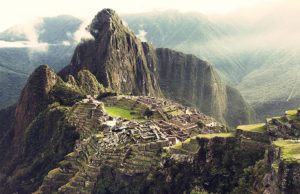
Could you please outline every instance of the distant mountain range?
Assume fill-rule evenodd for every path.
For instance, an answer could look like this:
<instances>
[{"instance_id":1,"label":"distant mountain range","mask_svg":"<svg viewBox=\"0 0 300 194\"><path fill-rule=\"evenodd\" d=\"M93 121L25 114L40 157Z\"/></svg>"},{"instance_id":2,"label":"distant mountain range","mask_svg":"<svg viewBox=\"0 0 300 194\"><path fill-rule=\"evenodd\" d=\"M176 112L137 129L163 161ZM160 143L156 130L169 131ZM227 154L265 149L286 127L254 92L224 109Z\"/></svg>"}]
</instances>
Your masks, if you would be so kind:
<instances>
[{"instance_id":1,"label":"distant mountain range","mask_svg":"<svg viewBox=\"0 0 300 194\"><path fill-rule=\"evenodd\" d=\"M219 18L193 13L181 13L174 11L142 14L124 15L122 17L129 27L143 40L150 42L156 47L168 47L180 51L193 54L200 58L208 61L212 64L223 79L230 85L239 89L247 102L251 104L261 118L278 114L285 110L299 106L300 96L298 80L300 55L297 46L298 39L294 40L295 34L299 32L297 20L293 19L293 10L278 9L278 15L269 12L253 21L249 21L244 16L252 12L246 12L241 16L229 16L225 18ZM34 68L41 64L48 64L57 71L69 63L75 46L80 40L80 36L87 36L83 29L88 25L82 20L69 16L61 16L53 18L45 18L32 22L30 27L15 26L5 31L0 34L0 88L0 107L4 107L15 102L28 75ZM284 23L277 23L279 16Z\"/></svg>"}]
</instances>

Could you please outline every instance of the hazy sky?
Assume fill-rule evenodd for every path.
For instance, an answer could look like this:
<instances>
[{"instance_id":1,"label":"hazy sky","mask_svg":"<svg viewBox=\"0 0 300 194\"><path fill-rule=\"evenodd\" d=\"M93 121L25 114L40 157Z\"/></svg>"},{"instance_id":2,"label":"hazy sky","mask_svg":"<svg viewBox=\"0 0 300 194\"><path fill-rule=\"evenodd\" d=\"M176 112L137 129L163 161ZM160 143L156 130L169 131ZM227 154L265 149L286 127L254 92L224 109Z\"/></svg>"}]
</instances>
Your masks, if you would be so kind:
<instances>
[{"instance_id":1,"label":"hazy sky","mask_svg":"<svg viewBox=\"0 0 300 194\"><path fill-rule=\"evenodd\" d=\"M93 17L97 12L103 8L111 8L115 10L119 13L132 13L171 9L185 11L197 11L206 14L223 14L238 10L244 7L255 5L261 3L283 1L281 0L8 0L1 3L0 14L0 32L11 26L37 17L52 16L63 14L73 15L79 17Z\"/></svg>"}]
</instances>

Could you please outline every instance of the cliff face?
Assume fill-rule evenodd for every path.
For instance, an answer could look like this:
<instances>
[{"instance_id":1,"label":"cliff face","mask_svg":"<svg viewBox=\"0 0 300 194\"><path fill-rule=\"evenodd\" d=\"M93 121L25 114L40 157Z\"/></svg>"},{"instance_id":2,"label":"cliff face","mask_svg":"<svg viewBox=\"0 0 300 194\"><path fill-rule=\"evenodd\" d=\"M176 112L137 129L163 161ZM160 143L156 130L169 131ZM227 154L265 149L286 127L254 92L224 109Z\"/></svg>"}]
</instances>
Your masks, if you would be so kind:
<instances>
[{"instance_id":1,"label":"cliff face","mask_svg":"<svg viewBox=\"0 0 300 194\"><path fill-rule=\"evenodd\" d=\"M15 130L15 134L14 141L17 142L23 139L22 135L25 129L38 114L40 112L47 106L47 96L50 91L56 83L58 78L54 72L48 66L44 65L37 68L30 77L22 92L19 100L16 107L15 116L16 119L14 128Z\"/></svg>"},{"instance_id":2,"label":"cliff face","mask_svg":"<svg viewBox=\"0 0 300 194\"><path fill-rule=\"evenodd\" d=\"M75 75L79 71L83 69L87 69L96 76L97 80L106 87L111 89L118 93L129 94L159 96L161 95L161 89L166 97L197 107L203 112L216 118L220 121L231 126L235 126L242 123L249 123L254 121L254 113L250 107L244 101L238 91L230 88L223 83L218 75L208 63L199 59L194 56L185 54L167 49L155 49L149 44L141 41L135 36L131 30L124 26L121 20L113 10L105 9L97 14L88 28L87 28L94 39L82 42L76 49L71 62L69 66L62 70L60 74L64 77L70 74Z\"/></svg>"},{"instance_id":3,"label":"cliff face","mask_svg":"<svg viewBox=\"0 0 300 194\"><path fill-rule=\"evenodd\" d=\"M163 49L161 48L156 50L158 60L159 78L159 84L165 96L183 103L199 108L202 112L212 116L222 122L234 126L238 124L252 122L255 118L254 113L250 107L246 103L238 91L231 88L223 83L217 73L213 69L211 65L204 61L192 55L188 55L168 49Z\"/></svg>"},{"instance_id":4,"label":"cliff face","mask_svg":"<svg viewBox=\"0 0 300 194\"><path fill-rule=\"evenodd\" d=\"M160 90L157 81L156 61L155 56L150 54L152 49L151 46L146 43L142 43L128 28L124 26L121 20L113 10L105 9L98 13L93 20L88 29L94 38L94 40L85 41L77 46L71 62L69 66L62 70L61 75L65 76L69 74L74 74L83 69L87 69L96 76L97 80L106 87L110 88L116 92L120 93L140 95L145 95L160 96Z\"/></svg>"}]
</instances>

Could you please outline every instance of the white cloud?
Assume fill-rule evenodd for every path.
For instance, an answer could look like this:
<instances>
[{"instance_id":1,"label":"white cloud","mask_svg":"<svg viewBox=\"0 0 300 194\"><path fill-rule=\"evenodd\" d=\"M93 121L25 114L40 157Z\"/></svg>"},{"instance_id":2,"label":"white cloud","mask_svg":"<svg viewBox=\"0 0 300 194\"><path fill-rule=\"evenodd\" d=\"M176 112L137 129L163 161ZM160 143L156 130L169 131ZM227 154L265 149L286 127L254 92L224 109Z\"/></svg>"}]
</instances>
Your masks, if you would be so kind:
<instances>
[{"instance_id":1,"label":"white cloud","mask_svg":"<svg viewBox=\"0 0 300 194\"><path fill-rule=\"evenodd\" d=\"M86 30L86 28L90 23L93 20L91 19L87 19L85 20L84 20L78 29L74 34L74 39L77 43L82 41L85 40L93 40L94 38L90 33L90 32Z\"/></svg>"},{"instance_id":2,"label":"white cloud","mask_svg":"<svg viewBox=\"0 0 300 194\"><path fill-rule=\"evenodd\" d=\"M48 49L49 44L39 42L39 32L44 34L45 30L43 29L39 29L39 28L43 23L43 19L41 18L36 18L38 19L30 20L28 21L23 24L16 25L11 28L9 28L7 32L13 34L21 36L23 36L28 40L26 41L16 41L14 42L0 41L0 48L28 48L34 51L41 52L46 52Z\"/></svg>"},{"instance_id":3,"label":"white cloud","mask_svg":"<svg viewBox=\"0 0 300 194\"><path fill-rule=\"evenodd\" d=\"M70 46L71 44L71 42L66 40L64 41L62 41L62 45L66 46Z\"/></svg>"},{"instance_id":4,"label":"white cloud","mask_svg":"<svg viewBox=\"0 0 300 194\"><path fill-rule=\"evenodd\" d=\"M38 18L36 19L30 20L23 24L21 24L11 27L13 28L8 29L8 32L11 33L18 35L23 35L27 38L29 42L33 43L37 43L39 42L38 40L39 36L38 31L39 25L40 27L43 23L43 22L42 18ZM40 31L43 32L43 30Z\"/></svg>"},{"instance_id":5,"label":"white cloud","mask_svg":"<svg viewBox=\"0 0 300 194\"><path fill-rule=\"evenodd\" d=\"M146 36L147 34L148 33L144 30L139 30L139 34L138 32L137 37L143 42L147 42Z\"/></svg>"},{"instance_id":6,"label":"white cloud","mask_svg":"<svg viewBox=\"0 0 300 194\"><path fill-rule=\"evenodd\" d=\"M114 9L119 13L134 13L168 9L184 11L197 11L205 14L220 13L227 13L241 8L247 6L261 3L262 2L267 2L272 3L280 0L207 0L167 0L159 1L123 0L85 0L84 2L71 0L54 0L50 1L30 0L23 1L17 0L10 0L3 3L0 15L0 32L15 24L20 23L31 18L50 16L54 16L62 14L66 14L81 17L91 17L103 8L110 8ZM281 0L284 2L293 0Z\"/></svg>"},{"instance_id":7,"label":"white cloud","mask_svg":"<svg viewBox=\"0 0 300 194\"><path fill-rule=\"evenodd\" d=\"M42 52L46 52L48 50L48 46L50 46L46 43L35 43L28 41L18 41L14 42L2 41L0 39L0 48L28 48L34 51Z\"/></svg>"}]
</instances>

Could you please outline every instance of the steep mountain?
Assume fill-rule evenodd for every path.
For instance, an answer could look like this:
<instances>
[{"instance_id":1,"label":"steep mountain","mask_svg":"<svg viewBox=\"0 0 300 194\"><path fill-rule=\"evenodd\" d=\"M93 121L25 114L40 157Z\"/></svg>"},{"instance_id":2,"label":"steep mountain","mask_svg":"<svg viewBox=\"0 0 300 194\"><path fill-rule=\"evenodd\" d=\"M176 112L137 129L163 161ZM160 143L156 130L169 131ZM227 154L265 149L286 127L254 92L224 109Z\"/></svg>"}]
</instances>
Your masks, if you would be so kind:
<instances>
[{"instance_id":1,"label":"steep mountain","mask_svg":"<svg viewBox=\"0 0 300 194\"><path fill-rule=\"evenodd\" d=\"M299 26L299 22L295 16L298 11L299 3L295 1L292 2L279 4L272 7L268 6L257 7L243 10L242 13L233 13L229 15L213 16L206 16L196 13L182 13L174 11L164 12L159 12L125 15L123 17L128 24L135 32L155 46L160 47L166 47L187 53L193 54L210 62L216 69L223 79L232 86L237 87L246 100L255 110L258 113L260 120L268 116L280 114L284 110L297 106L299 99L297 79L299 72L298 65L300 57L299 52ZM296 4L291 7L290 4Z\"/></svg>"},{"instance_id":2,"label":"steep mountain","mask_svg":"<svg viewBox=\"0 0 300 194\"><path fill-rule=\"evenodd\" d=\"M116 92L121 93L139 95L145 95L160 96L160 89L157 82L156 61L155 56L151 54L152 47L146 43L143 43L127 28L123 24L121 18L119 18L113 10L108 9L100 12L98 14L93 20L88 29L93 36L95 40L90 40L82 43L77 47L74 54L70 65L65 68L60 72L62 76L71 74L75 74L82 69L87 69L96 76L99 82L103 84L105 87L110 88Z\"/></svg>"},{"instance_id":3,"label":"steep mountain","mask_svg":"<svg viewBox=\"0 0 300 194\"><path fill-rule=\"evenodd\" d=\"M270 115L276 115L285 110L293 107L299 103L299 99L297 79L299 72L298 65L299 57L299 21L294 18L298 11L299 3L294 1L287 3L283 3L276 6L262 6L257 8L244 10L240 13L218 16L212 16L195 13L181 13L174 11L149 13L145 14L123 15L122 17L137 36L151 43L156 47L167 47L179 51L193 54L202 59L210 62L224 81L239 90L247 101L259 115L260 119ZM0 34L0 98L0 107L5 107L16 102L27 77L39 64L48 64L57 71L68 64L84 26L81 20L66 15L53 18L46 18L23 25L33 27L14 27ZM287 7L286 4L296 4ZM249 16L255 16L252 20Z\"/></svg>"},{"instance_id":4,"label":"steep mountain","mask_svg":"<svg viewBox=\"0 0 300 194\"><path fill-rule=\"evenodd\" d=\"M219 39L229 38L239 34L240 30L232 24L222 23L217 23L211 20L207 17L199 13L181 13L177 11L167 11L165 12L157 12L141 14L123 15L124 20L128 23L129 27L137 34L157 47L165 47L186 53L193 54L208 61L214 65L225 80L233 84L238 83L243 75L240 74L243 72L243 67L241 64L239 59L231 57L230 48Z\"/></svg>"},{"instance_id":5,"label":"steep mountain","mask_svg":"<svg viewBox=\"0 0 300 194\"><path fill-rule=\"evenodd\" d=\"M232 126L245 122L252 122L254 119L254 113L247 103L243 99L243 98L238 91L224 84L221 80L219 76L213 68L208 62L202 60L193 55L186 55L186 54L168 49L156 49L158 61L159 77L159 83L162 90L166 97L170 98L187 105L196 107L206 114L210 115L219 120Z\"/></svg>"},{"instance_id":6,"label":"steep mountain","mask_svg":"<svg viewBox=\"0 0 300 194\"><path fill-rule=\"evenodd\" d=\"M94 39L81 43L75 50L71 63L61 71L60 75L64 76L71 74L75 74L82 69L87 69L94 74L100 83L118 93L140 95L161 96L160 88L162 88L162 93L172 99L182 102L189 102L188 104L198 108L204 113L212 116L222 122L232 126L243 123L248 123L254 120L254 114L250 107L247 105L237 91L227 89L211 66L205 62L193 56L180 53L167 49L155 49L146 42L142 42L135 36L131 30L124 26L121 20L114 11L108 9L98 13L88 28L89 32L93 35ZM237 103L231 103L232 107L227 106L234 98ZM230 119L229 115L240 118Z\"/></svg>"},{"instance_id":7,"label":"steep mountain","mask_svg":"<svg viewBox=\"0 0 300 194\"><path fill-rule=\"evenodd\" d=\"M21 193L26 193L33 192L37 185L41 183L42 177L49 170L67 154L71 151L78 136L78 132L74 131L74 126L70 126L65 119L71 110L70 106L83 99L85 95L99 95L106 90L99 84L94 76L86 70L80 71L76 77L69 76L68 82L64 82L49 66L44 65L37 68L30 77L25 86L16 107L12 107L5 109L0 112L1 120L0 130L1 134L0 144L2 155L0 162L3 167L0 171L1 193L10 193L14 191Z\"/></svg>"},{"instance_id":8,"label":"steep mountain","mask_svg":"<svg viewBox=\"0 0 300 194\"><path fill-rule=\"evenodd\" d=\"M153 96L160 92L159 81L147 82L140 86L139 79L133 79L129 87L125 87L120 80L110 80L99 75L114 75L117 79L123 74L130 77L136 71L128 71L127 67L112 73L109 68L116 68L116 63L104 63L103 73L89 62L89 58L72 63L58 74L46 65L39 66L32 74L25 85L16 107L12 107L0 111L0 126L0 193L6 194L15 193L164 193L183 193L198 192L221 193L235 193L269 191L295 193L299 192L299 176L287 176L292 173L299 174L299 169L298 142L289 139L299 138L299 121L300 110L287 111L283 117L268 119L264 124L241 126L234 132L230 133L226 127L213 118L205 115L194 108L185 106L159 96ZM128 59L134 60L147 52L147 59L133 63L133 69L145 68L149 64L157 64L142 74L141 79L160 78L161 72L166 72L165 81L177 83L178 87L173 90L181 96L186 87L181 85L192 75L196 83L190 82L193 92L205 92L207 96L216 99L218 94L224 94L228 100L241 106L242 98L232 89L222 84L210 65L194 56L166 49L154 50L151 46L141 43L143 50L139 50L138 55L127 55ZM74 55L81 59L77 49L85 45L96 45L98 40L106 40L94 35L99 33L93 25L102 24L114 27L121 23L114 11L105 9L97 14L91 25L95 40L87 40L78 46ZM146 95L142 96L124 95L128 91L133 92L138 91ZM123 45L135 50L138 42L134 42L129 35L132 44ZM115 52L107 53L104 58L115 59ZM96 50L101 54L101 49L107 51L105 45L99 44ZM161 92L171 95L171 90L165 89ZM150 87L156 90L156 94L151 93ZM110 35L116 28L112 31L108 30L106 35ZM111 90L125 93L119 95ZM192 74L185 69L192 69ZM111 45L106 46L115 51ZM215 105L208 100L207 104ZM119 56L126 57L125 53ZM217 107L221 105L218 100ZM198 83L201 87L195 87ZM92 49L91 53L97 52Z\"/></svg>"},{"instance_id":9,"label":"steep mountain","mask_svg":"<svg viewBox=\"0 0 300 194\"><path fill-rule=\"evenodd\" d=\"M35 70L28 80L28 81L24 88L16 107L15 116L15 123L14 130L15 138L14 142L19 142L23 139L22 132L34 119L42 110L46 108L48 104L47 100L49 92L50 92L56 83L58 78L55 73L46 66L41 66Z\"/></svg>"}]
</instances>

